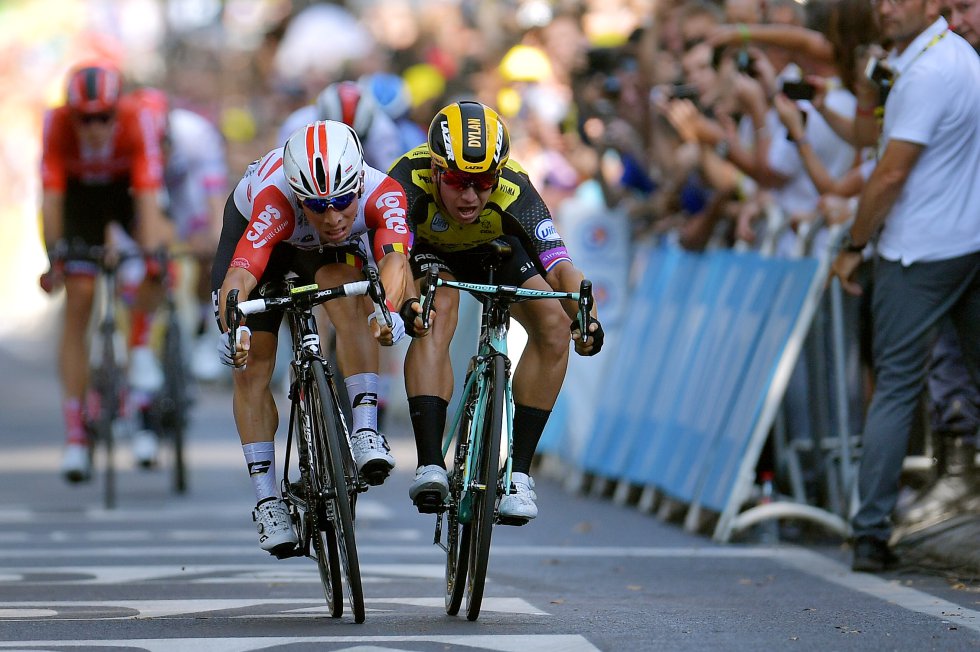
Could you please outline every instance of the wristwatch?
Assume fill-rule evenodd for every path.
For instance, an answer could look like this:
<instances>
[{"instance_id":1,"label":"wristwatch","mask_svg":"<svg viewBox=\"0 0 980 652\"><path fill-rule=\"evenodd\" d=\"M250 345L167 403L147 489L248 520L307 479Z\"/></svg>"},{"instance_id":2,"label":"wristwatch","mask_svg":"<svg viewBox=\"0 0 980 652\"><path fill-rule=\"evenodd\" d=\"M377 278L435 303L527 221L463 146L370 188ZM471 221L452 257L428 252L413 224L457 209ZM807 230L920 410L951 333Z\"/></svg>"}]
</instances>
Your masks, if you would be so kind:
<instances>
[{"instance_id":1,"label":"wristwatch","mask_svg":"<svg viewBox=\"0 0 980 652\"><path fill-rule=\"evenodd\" d=\"M854 243L850 231L847 231L844 235L841 242L841 251L845 251L851 253L862 253L867 246L867 243L859 244Z\"/></svg>"}]
</instances>

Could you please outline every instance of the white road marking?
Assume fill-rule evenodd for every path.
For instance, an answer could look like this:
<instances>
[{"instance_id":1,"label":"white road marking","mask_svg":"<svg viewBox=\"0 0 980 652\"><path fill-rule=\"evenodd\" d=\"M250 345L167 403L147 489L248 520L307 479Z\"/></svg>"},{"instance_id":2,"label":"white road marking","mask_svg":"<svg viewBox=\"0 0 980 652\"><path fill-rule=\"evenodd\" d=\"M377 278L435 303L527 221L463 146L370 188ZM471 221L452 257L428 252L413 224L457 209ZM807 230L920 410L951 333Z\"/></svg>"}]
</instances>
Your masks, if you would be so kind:
<instances>
[{"instance_id":1,"label":"white road marking","mask_svg":"<svg viewBox=\"0 0 980 652\"><path fill-rule=\"evenodd\" d=\"M321 598L300 599L262 598L246 599L199 599L72 601L49 601L0 602L0 619L19 620L26 618L19 613L39 610L54 611L46 620L104 620L166 618L175 616L202 618L204 613L250 610L247 614L214 614L211 618L294 617L298 615L327 614L328 608ZM520 598L485 597L480 611L533 615L550 615ZM441 610L445 608L444 598L414 597L394 597L390 598L365 598L365 605L399 604ZM120 613L121 609L130 613Z\"/></svg>"},{"instance_id":2,"label":"white road marking","mask_svg":"<svg viewBox=\"0 0 980 652\"><path fill-rule=\"evenodd\" d=\"M340 636L294 637L215 638L91 640L7 641L0 642L0 649L51 648L97 647L102 649L110 647L139 648L152 652L252 652L273 647L278 648L299 644L336 645L350 642L351 647L337 649L351 651L384 650L388 652L399 649L393 646L402 643L436 643L444 645L448 649L470 648L498 652L600 652L597 648L582 636L574 635L480 635L470 636L448 635L425 635L421 636ZM364 643L375 643L382 647L367 647Z\"/></svg>"}]
</instances>

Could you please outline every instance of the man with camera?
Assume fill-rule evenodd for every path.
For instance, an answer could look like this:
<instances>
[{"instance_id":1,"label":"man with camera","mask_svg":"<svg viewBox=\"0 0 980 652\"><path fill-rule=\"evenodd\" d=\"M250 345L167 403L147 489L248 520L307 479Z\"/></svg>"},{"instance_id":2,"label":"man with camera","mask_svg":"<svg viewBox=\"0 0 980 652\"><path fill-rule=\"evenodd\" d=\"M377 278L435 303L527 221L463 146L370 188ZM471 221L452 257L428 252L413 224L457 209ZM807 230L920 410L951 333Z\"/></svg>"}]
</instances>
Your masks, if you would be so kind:
<instances>
[{"instance_id":1,"label":"man with camera","mask_svg":"<svg viewBox=\"0 0 980 652\"><path fill-rule=\"evenodd\" d=\"M873 344L876 387L866 419L859 477L859 508L852 518L855 571L880 572L896 566L899 560L888 544L909 434L925 378L933 331L942 318L948 315L956 328L975 383L980 363L980 245L980 188L976 176L980 166L980 60L969 43L952 32L941 16L939 0L872 0L885 38L895 45L887 63L895 74L884 107L878 163L862 192L855 220L830 271L850 293L861 293L853 277L868 241L878 237L872 301Z\"/></svg>"}]
</instances>

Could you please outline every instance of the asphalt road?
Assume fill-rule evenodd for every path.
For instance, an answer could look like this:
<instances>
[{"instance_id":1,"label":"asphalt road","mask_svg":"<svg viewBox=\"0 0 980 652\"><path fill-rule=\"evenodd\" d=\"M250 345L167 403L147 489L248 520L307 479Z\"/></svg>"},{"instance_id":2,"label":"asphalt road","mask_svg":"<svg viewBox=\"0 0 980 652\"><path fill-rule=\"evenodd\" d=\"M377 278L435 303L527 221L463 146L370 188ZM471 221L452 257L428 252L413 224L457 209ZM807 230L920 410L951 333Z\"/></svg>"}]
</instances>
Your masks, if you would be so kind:
<instances>
[{"instance_id":1,"label":"asphalt road","mask_svg":"<svg viewBox=\"0 0 980 652\"><path fill-rule=\"evenodd\" d=\"M569 494L553 479L538 477L540 518L524 528L496 528L483 613L475 623L443 611L443 555L431 542L435 518L416 514L407 496L415 450L403 428L390 433L399 467L384 486L371 489L358 504L357 536L367 607L366 623L357 626L347 612L339 620L328 617L314 562L304 559L277 561L259 549L249 513L254 501L232 421L227 388L201 388L190 434L190 490L185 496L171 494L167 467L148 472L133 469L125 444L120 451L120 496L116 510L102 508L100 481L70 487L59 478L61 420L51 338L0 339L0 649L99 650L514 650L519 652L609 650L980 650L980 594L953 579L913 569L880 577L850 573L848 552L837 541L803 546L718 545L636 510L598 497Z\"/></svg>"}]
</instances>

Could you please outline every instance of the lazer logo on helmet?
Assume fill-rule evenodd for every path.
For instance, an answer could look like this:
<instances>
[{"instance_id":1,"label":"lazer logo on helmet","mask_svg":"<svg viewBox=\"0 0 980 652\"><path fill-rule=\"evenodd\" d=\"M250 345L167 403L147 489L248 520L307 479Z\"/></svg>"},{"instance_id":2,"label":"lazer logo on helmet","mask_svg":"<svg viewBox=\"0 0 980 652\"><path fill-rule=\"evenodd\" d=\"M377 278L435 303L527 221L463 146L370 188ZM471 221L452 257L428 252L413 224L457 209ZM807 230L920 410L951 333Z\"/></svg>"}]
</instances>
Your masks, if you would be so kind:
<instances>
[{"instance_id":1,"label":"lazer logo on helmet","mask_svg":"<svg viewBox=\"0 0 980 652\"><path fill-rule=\"evenodd\" d=\"M551 219L547 219L538 223L535 229L535 234L538 239L545 241L559 241L561 238Z\"/></svg>"},{"instance_id":2,"label":"lazer logo on helmet","mask_svg":"<svg viewBox=\"0 0 980 652\"><path fill-rule=\"evenodd\" d=\"M476 148L481 148L483 137L481 120L478 118L470 118L466 121L468 126L467 133L467 147Z\"/></svg>"},{"instance_id":3,"label":"lazer logo on helmet","mask_svg":"<svg viewBox=\"0 0 980 652\"><path fill-rule=\"evenodd\" d=\"M245 234L247 239L257 248L266 242L268 238L262 238L262 236L274 223L281 220L281 214L279 210L271 205L267 204L264 210L253 220Z\"/></svg>"},{"instance_id":4,"label":"lazer logo on helmet","mask_svg":"<svg viewBox=\"0 0 980 652\"><path fill-rule=\"evenodd\" d=\"M384 210L383 216L387 227L399 234L404 234L408 232L406 220L405 221L406 211L399 198L403 196L401 193L392 191L382 194L378 199L376 203L377 208Z\"/></svg>"},{"instance_id":5,"label":"lazer logo on helmet","mask_svg":"<svg viewBox=\"0 0 980 652\"><path fill-rule=\"evenodd\" d=\"M446 156L450 160L455 160L455 158L452 146L452 141L449 127L447 122L441 122L441 128Z\"/></svg>"}]
</instances>

